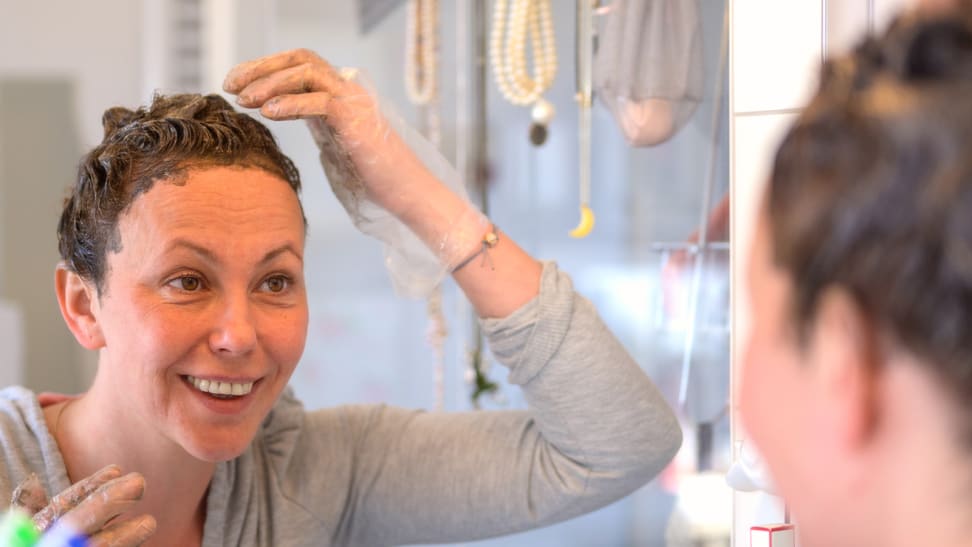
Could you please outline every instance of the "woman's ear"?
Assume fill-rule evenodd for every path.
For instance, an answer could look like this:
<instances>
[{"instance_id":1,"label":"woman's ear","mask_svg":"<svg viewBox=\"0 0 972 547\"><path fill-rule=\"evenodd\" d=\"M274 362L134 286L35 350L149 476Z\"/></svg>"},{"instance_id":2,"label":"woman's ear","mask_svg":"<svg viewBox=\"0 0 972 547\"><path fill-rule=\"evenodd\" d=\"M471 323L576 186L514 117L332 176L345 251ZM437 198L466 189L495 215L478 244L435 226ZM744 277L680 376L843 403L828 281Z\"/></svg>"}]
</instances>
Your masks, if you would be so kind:
<instances>
[{"instance_id":1,"label":"woman's ear","mask_svg":"<svg viewBox=\"0 0 972 547\"><path fill-rule=\"evenodd\" d=\"M877 394L883 355L879 337L872 322L866 316L848 292L840 289L828 289L821 295L814 323L812 349L818 392L822 399L821 413L826 425L836 436L844 450L853 451L864 446L870 441L881 414Z\"/></svg>"},{"instance_id":2,"label":"woman's ear","mask_svg":"<svg viewBox=\"0 0 972 547\"><path fill-rule=\"evenodd\" d=\"M61 261L56 268L55 277L56 292L61 312L66 324L77 340L85 348L91 350L99 349L106 344L98 321L97 306L97 290Z\"/></svg>"}]
</instances>

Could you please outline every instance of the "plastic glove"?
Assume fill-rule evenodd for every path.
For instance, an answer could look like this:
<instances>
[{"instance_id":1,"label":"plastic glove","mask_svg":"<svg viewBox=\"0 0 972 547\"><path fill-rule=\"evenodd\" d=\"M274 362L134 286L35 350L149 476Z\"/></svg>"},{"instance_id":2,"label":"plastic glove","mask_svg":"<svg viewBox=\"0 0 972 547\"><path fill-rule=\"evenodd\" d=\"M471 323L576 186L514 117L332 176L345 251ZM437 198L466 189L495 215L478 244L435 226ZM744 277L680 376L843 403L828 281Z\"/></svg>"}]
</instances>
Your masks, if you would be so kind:
<instances>
[{"instance_id":1,"label":"plastic glove","mask_svg":"<svg viewBox=\"0 0 972 547\"><path fill-rule=\"evenodd\" d=\"M398 293L413 296L426 296L454 265L458 264L480 240L489 227L489 221L471 205L460 218L452 218L454 207L439 207L429 200L429 181L444 185L467 203L468 196L457 172L434 146L409 127L373 93L358 71L346 69L339 72L313 52L301 49L271 55L238 65L225 77L224 90L237 95L241 106L258 108L265 117L276 120L305 118L320 152L320 159L332 189L358 230L384 241L386 263ZM456 229L431 237L427 234L416 235L402 219L413 217L419 209L431 225L450 225ZM475 215L475 223L465 215Z\"/></svg>"},{"instance_id":2,"label":"plastic glove","mask_svg":"<svg viewBox=\"0 0 972 547\"><path fill-rule=\"evenodd\" d=\"M12 505L30 514L35 525L42 532L46 531L56 522L63 519L77 531L89 537L89 546L134 547L142 544L154 534L156 527L155 519L147 515L105 525L129 509L143 496L145 484L144 478L136 472L121 477L121 471L117 466L111 465L78 482L49 500L38 477L32 474L15 489L12 498Z\"/></svg>"}]
</instances>

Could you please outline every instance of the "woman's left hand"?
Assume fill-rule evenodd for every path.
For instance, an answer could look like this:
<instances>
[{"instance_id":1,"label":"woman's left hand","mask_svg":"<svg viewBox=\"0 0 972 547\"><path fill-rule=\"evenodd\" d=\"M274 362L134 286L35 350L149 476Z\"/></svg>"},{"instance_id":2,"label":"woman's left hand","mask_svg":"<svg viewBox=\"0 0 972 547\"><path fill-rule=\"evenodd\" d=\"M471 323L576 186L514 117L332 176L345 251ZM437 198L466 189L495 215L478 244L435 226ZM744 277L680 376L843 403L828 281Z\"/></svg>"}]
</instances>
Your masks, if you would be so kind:
<instances>
[{"instance_id":1,"label":"woman's left hand","mask_svg":"<svg viewBox=\"0 0 972 547\"><path fill-rule=\"evenodd\" d=\"M239 105L250 108L258 108L263 116L275 120L307 119L327 165L329 179L339 179L347 188L336 187L335 192L344 203L347 198L343 193L355 194L355 198L364 197L398 216L408 213L417 200L421 200L431 179L420 161L389 124L389 120L383 115L378 98L359 83L351 73L341 73L312 51L297 49L267 56L240 64L229 72L223 84L226 91L237 95Z\"/></svg>"},{"instance_id":2,"label":"woman's left hand","mask_svg":"<svg viewBox=\"0 0 972 547\"><path fill-rule=\"evenodd\" d=\"M74 484L49 500L38 477L32 474L15 489L12 498L12 505L28 513L39 531L45 532L57 521L64 519L77 531L89 537L89 546L135 547L143 543L154 534L156 527L155 519L147 514L120 521L116 518L132 508L141 498L145 487L144 478L135 472L121 477L121 470L116 466L108 466Z\"/></svg>"},{"instance_id":3,"label":"woman's left hand","mask_svg":"<svg viewBox=\"0 0 972 547\"><path fill-rule=\"evenodd\" d=\"M321 162L332 190L359 230L385 242L385 262L399 294L426 296L455 265L481 245L483 236L489 229L489 221L470 203L461 177L439 150L382 105L378 97L363 85L355 71L337 70L311 51L299 49L272 55L240 64L228 73L223 89L237 95L239 104L245 107L258 108L265 117L276 120L305 118L320 152Z\"/></svg>"}]
</instances>

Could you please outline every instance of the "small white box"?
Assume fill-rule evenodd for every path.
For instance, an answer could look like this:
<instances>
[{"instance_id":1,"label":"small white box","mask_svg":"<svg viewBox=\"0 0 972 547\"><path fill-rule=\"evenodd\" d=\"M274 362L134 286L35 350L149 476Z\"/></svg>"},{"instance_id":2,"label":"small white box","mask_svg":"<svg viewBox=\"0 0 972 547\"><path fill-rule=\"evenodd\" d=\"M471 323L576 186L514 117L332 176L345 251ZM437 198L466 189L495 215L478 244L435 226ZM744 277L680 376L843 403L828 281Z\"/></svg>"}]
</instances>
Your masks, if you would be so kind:
<instances>
[{"instance_id":1,"label":"small white box","mask_svg":"<svg viewBox=\"0 0 972 547\"><path fill-rule=\"evenodd\" d=\"M771 524L765 525L754 526L750 528L750 547L795 547L795 530L793 524Z\"/></svg>"}]
</instances>

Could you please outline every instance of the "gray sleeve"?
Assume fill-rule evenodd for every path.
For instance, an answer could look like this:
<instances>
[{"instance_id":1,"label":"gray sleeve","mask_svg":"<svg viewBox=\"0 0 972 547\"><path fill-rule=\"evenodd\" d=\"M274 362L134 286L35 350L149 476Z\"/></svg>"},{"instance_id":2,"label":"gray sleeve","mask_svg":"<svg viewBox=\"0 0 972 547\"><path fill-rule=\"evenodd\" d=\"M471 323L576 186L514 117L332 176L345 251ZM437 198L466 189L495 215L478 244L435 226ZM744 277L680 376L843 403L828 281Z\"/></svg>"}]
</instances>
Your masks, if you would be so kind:
<instances>
[{"instance_id":1,"label":"gray sleeve","mask_svg":"<svg viewBox=\"0 0 972 547\"><path fill-rule=\"evenodd\" d=\"M60 492L70 485L62 458L56 442L48 430L42 409L39 405L36 396L27 389L17 386L0 389L0 512L10 507L12 490L32 472L41 478L47 494Z\"/></svg>"},{"instance_id":2,"label":"gray sleeve","mask_svg":"<svg viewBox=\"0 0 972 547\"><path fill-rule=\"evenodd\" d=\"M632 492L655 476L673 457L681 442L680 426L660 393L600 320L592 304L575 293L568 278L552 264L546 264L538 297L507 318L482 322L495 357L510 369L510 381L522 387L530 406L530 411L428 413L384 407L361 408L346 415L356 431L352 484L335 538L339 544L382 545L469 540L504 534L549 524L596 509Z\"/></svg>"}]
</instances>

